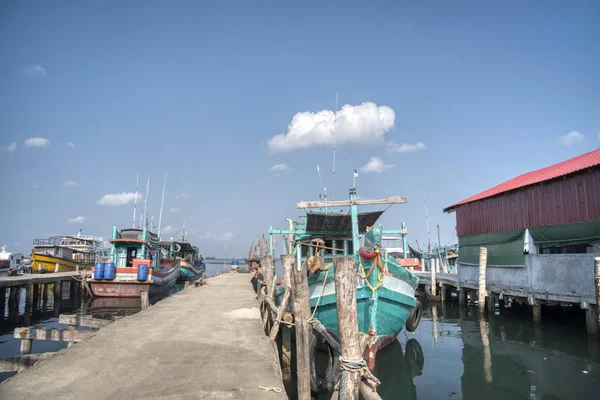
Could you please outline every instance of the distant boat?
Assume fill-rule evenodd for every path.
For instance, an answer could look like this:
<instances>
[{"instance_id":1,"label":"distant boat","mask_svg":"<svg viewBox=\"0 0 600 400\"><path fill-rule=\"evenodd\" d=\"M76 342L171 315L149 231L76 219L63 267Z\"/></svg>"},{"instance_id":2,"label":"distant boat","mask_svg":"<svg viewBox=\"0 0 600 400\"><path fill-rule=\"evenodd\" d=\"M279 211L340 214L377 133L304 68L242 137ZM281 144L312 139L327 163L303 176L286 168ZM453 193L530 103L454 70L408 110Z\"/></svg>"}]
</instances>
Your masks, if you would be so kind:
<instances>
[{"instance_id":1,"label":"distant boat","mask_svg":"<svg viewBox=\"0 0 600 400\"><path fill-rule=\"evenodd\" d=\"M158 236L146 228L140 229L124 229L117 233L117 227L113 227L112 239L108 241L111 245L110 259L109 263L94 265L93 276L88 280L93 294L100 297L140 297L142 292L146 292L150 295L165 293L174 287L180 270L180 262L176 259L161 259L161 249Z\"/></svg>"},{"instance_id":2,"label":"distant boat","mask_svg":"<svg viewBox=\"0 0 600 400\"><path fill-rule=\"evenodd\" d=\"M180 266L179 281L192 281L201 277L202 277L205 272L205 265L203 262L202 256L199 255L198 248L186 241L182 240L183 241L175 241L161 242L160 245L163 250L166 254L165 258L177 260Z\"/></svg>"},{"instance_id":3,"label":"distant boat","mask_svg":"<svg viewBox=\"0 0 600 400\"><path fill-rule=\"evenodd\" d=\"M12 253L6 251L6 246L2 246L0 253L0 270L12 269L16 269L25 259L24 255L20 253Z\"/></svg>"},{"instance_id":4,"label":"distant boat","mask_svg":"<svg viewBox=\"0 0 600 400\"><path fill-rule=\"evenodd\" d=\"M52 236L46 239L34 239L30 259L31 263L31 267L34 272L63 272L74 271L80 268L85 269L91 269L94 263L102 261L107 259L109 255L108 245L102 237L83 235L80 232L75 235L70 235Z\"/></svg>"}]
</instances>

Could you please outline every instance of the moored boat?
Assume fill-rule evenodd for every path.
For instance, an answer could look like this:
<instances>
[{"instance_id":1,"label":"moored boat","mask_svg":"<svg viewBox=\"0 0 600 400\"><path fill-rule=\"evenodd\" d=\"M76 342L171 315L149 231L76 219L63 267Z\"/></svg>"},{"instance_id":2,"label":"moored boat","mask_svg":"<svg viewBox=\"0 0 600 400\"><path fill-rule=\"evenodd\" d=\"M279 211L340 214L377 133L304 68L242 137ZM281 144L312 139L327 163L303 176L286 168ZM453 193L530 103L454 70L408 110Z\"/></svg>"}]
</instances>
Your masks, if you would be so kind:
<instances>
[{"instance_id":1,"label":"moored boat","mask_svg":"<svg viewBox=\"0 0 600 400\"><path fill-rule=\"evenodd\" d=\"M22 253L12 253L6 251L6 246L2 246L0 253L0 270L10 269L14 269L18 267L25 259Z\"/></svg>"},{"instance_id":2,"label":"moored boat","mask_svg":"<svg viewBox=\"0 0 600 400\"><path fill-rule=\"evenodd\" d=\"M114 227L111 241L110 262L105 264L95 264L93 272L93 276L88 280L93 294L100 297L140 297L142 292L146 292L150 295L165 293L172 289L176 282L180 269L179 260L172 258L162 259L161 254L161 249L158 236L146 228L140 229L133 228L129 229L124 229L118 232L116 227Z\"/></svg>"},{"instance_id":3,"label":"moored boat","mask_svg":"<svg viewBox=\"0 0 600 400\"><path fill-rule=\"evenodd\" d=\"M78 269L91 269L96 262L100 262L106 260L108 256L108 249L103 238L86 235L79 233L75 235L52 236L46 239L34 239L30 258L32 271L40 273L49 272L64 272L75 271Z\"/></svg>"},{"instance_id":4,"label":"moored boat","mask_svg":"<svg viewBox=\"0 0 600 400\"><path fill-rule=\"evenodd\" d=\"M178 281L192 281L202 277L205 273L206 267L201 256L198 251L198 247L194 246L190 243L184 240L180 241L161 242L160 246L167 253L165 259L178 260L180 267Z\"/></svg>"},{"instance_id":5,"label":"moored boat","mask_svg":"<svg viewBox=\"0 0 600 400\"><path fill-rule=\"evenodd\" d=\"M306 261L308 272L308 280L311 311L330 332L337 333L338 327L333 261L335 256L350 256L355 258L357 279L356 294L359 331L365 335L363 354L370 369L373 369L377 351L394 341L403 328L413 332L419 324L421 313L421 305L416 299L415 293L418 285L418 279L381 245L382 235L406 235L406 230L384 230L381 225L375 226L383 211L358 212L358 205L388 205L405 203L406 199L399 197L371 200L357 199L356 188L351 188L349 200L302 202L296 206L306 211L305 219L291 223L288 230L269 230L271 237L277 234L286 235L287 251L295 255L297 266ZM276 303L280 304L284 287L279 287L276 294ZM350 207L349 212L341 212L340 207ZM403 254L408 254L404 240ZM364 246L360 242L360 236L364 236ZM316 389L331 388L330 384Z\"/></svg>"}]
</instances>

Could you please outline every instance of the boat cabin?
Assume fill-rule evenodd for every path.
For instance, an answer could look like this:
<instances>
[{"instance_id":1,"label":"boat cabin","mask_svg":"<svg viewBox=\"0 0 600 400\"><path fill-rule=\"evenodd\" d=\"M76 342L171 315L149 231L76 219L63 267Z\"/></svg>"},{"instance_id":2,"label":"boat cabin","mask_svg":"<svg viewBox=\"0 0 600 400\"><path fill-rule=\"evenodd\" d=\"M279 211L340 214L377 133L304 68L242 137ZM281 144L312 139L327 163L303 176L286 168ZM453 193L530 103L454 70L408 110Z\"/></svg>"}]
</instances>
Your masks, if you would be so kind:
<instances>
[{"instance_id":1,"label":"boat cabin","mask_svg":"<svg viewBox=\"0 0 600 400\"><path fill-rule=\"evenodd\" d=\"M0 253L0 269L14 269L21 264L21 263L25 258L23 254L19 253L12 253L6 251L6 246L2 246Z\"/></svg>"},{"instance_id":2,"label":"boat cabin","mask_svg":"<svg viewBox=\"0 0 600 400\"><path fill-rule=\"evenodd\" d=\"M158 237L155 233L149 231L145 228L141 229L131 228L133 229L124 229L118 232L116 227L113 227L113 233L112 238L109 242L111 246L110 258L117 268L136 267L141 264L147 264L149 268L156 268L160 262L160 249Z\"/></svg>"}]
</instances>

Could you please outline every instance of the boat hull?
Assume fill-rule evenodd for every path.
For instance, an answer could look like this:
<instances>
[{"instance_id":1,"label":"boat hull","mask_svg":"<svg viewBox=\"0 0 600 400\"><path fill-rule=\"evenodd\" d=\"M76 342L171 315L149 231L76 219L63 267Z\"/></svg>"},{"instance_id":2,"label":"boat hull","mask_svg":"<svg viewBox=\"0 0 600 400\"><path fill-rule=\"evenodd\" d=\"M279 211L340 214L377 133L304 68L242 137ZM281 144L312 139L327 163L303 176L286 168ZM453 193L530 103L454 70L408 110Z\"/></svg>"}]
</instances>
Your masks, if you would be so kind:
<instances>
[{"instance_id":1,"label":"boat hull","mask_svg":"<svg viewBox=\"0 0 600 400\"><path fill-rule=\"evenodd\" d=\"M50 273L53 272L70 272L85 268L91 268L91 265L87 264L77 263L73 260L69 260L49 255L45 255L36 253L32 253L31 258L31 267L34 272L41 272L45 271Z\"/></svg>"},{"instance_id":2,"label":"boat hull","mask_svg":"<svg viewBox=\"0 0 600 400\"><path fill-rule=\"evenodd\" d=\"M94 296L101 297L140 297L142 292L146 292L150 295L154 295L166 293L174 287L180 270L179 265L171 265L169 270L163 271L151 270L147 281L137 281L137 268L130 267L124 268L117 268L116 276L114 280L103 280L89 279L90 287Z\"/></svg>"},{"instance_id":3,"label":"boat hull","mask_svg":"<svg viewBox=\"0 0 600 400\"><path fill-rule=\"evenodd\" d=\"M196 267L187 261L181 260L180 263L180 272L178 280L183 281L191 281L197 279L201 277L205 270L204 268L200 267Z\"/></svg>"}]
</instances>

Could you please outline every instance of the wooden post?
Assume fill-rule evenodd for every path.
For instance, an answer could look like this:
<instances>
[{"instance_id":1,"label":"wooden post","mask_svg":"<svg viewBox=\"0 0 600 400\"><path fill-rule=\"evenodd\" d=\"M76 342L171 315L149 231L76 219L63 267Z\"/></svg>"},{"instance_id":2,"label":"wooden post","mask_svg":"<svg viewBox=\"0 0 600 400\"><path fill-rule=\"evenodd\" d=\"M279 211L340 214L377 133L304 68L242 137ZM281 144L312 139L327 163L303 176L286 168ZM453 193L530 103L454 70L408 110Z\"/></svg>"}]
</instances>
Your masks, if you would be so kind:
<instances>
[{"instance_id":1,"label":"wooden post","mask_svg":"<svg viewBox=\"0 0 600 400\"><path fill-rule=\"evenodd\" d=\"M542 319L541 310L541 304L537 301L535 299L532 305L533 315L533 322L536 323L541 323Z\"/></svg>"},{"instance_id":2,"label":"wooden post","mask_svg":"<svg viewBox=\"0 0 600 400\"><path fill-rule=\"evenodd\" d=\"M431 295L436 296L437 294L436 269L435 263L435 259L430 257L431 282Z\"/></svg>"},{"instance_id":3,"label":"wooden post","mask_svg":"<svg viewBox=\"0 0 600 400\"><path fill-rule=\"evenodd\" d=\"M486 278L487 256L487 248L483 247L480 247L479 272L478 298L478 305L480 313L485 311L486 287Z\"/></svg>"},{"instance_id":4,"label":"wooden post","mask_svg":"<svg viewBox=\"0 0 600 400\"><path fill-rule=\"evenodd\" d=\"M494 314L495 312L495 293L490 293L490 294L487 298L487 309L489 314Z\"/></svg>"},{"instance_id":5,"label":"wooden post","mask_svg":"<svg viewBox=\"0 0 600 400\"><path fill-rule=\"evenodd\" d=\"M146 310L150 306L148 292L141 292L141 308L142 310Z\"/></svg>"},{"instance_id":6,"label":"wooden post","mask_svg":"<svg viewBox=\"0 0 600 400\"><path fill-rule=\"evenodd\" d=\"M310 378L309 337L309 333L308 320L311 318L307 277L307 271L304 263L299 271L297 267L292 269L292 277L293 281L292 288L293 307L295 315L296 353L298 400L311 400ZM265 275L266 269L262 271ZM264 265L262 260L260 265Z\"/></svg>"},{"instance_id":7,"label":"wooden post","mask_svg":"<svg viewBox=\"0 0 600 400\"><path fill-rule=\"evenodd\" d=\"M188 280L186 280L184 284L184 288L188 288L190 285L190 281Z\"/></svg>"},{"instance_id":8,"label":"wooden post","mask_svg":"<svg viewBox=\"0 0 600 400\"><path fill-rule=\"evenodd\" d=\"M271 292L272 288L272 283L274 275L273 264L273 260L271 256L265 256L261 258L261 264L264 281L267 287L267 297L271 298L273 297Z\"/></svg>"},{"instance_id":9,"label":"wooden post","mask_svg":"<svg viewBox=\"0 0 600 400\"><path fill-rule=\"evenodd\" d=\"M60 281L53 283L53 300L55 304L58 302L60 302L62 299L62 282Z\"/></svg>"},{"instance_id":10,"label":"wooden post","mask_svg":"<svg viewBox=\"0 0 600 400\"><path fill-rule=\"evenodd\" d=\"M77 281L73 280L69 281L69 300L72 300L76 298L77 285Z\"/></svg>"},{"instance_id":11,"label":"wooden post","mask_svg":"<svg viewBox=\"0 0 600 400\"><path fill-rule=\"evenodd\" d=\"M6 288L2 287L4 288L0 288L0 321L2 321L3 320L5 315L6 301Z\"/></svg>"},{"instance_id":12,"label":"wooden post","mask_svg":"<svg viewBox=\"0 0 600 400\"><path fill-rule=\"evenodd\" d=\"M42 298L44 310L46 308L48 300L48 284L43 284L42 287Z\"/></svg>"},{"instance_id":13,"label":"wooden post","mask_svg":"<svg viewBox=\"0 0 600 400\"><path fill-rule=\"evenodd\" d=\"M459 293L458 291L459 303L460 306L464 306L467 305L468 302L467 293L468 295L467 290L466 288L460 288Z\"/></svg>"},{"instance_id":14,"label":"wooden post","mask_svg":"<svg viewBox=\"0 0 600 400\"><path fill-rule=\"evenodd\" d=\"M30 309L32 304L32 292L33 286L31 282L28 282L26 286L26 290L25 307L26 309Z\"/></svg>"},{"instance_id":15,"label":"wooden post","mask_svg":"<svg viewBox=\"0 0 600 400\"><path fill-rule=\"evenodd\" d=\"M291 328L284 324L280 329L281 331L281 347L282 369L282 378L287 381L291 381L291 365L292 351ZM284 282L286 289L292 291L292 271L295 267L295 257L291 251L289 255L281 256Z\"/></svg>"},{"instance_id":16,"label":"wooden post","mask_svg":"<svg viewBox=\"0 0 600 400\"><path fill-rule=\"evenodd\" d=\"M293 268L294 261L294 257L289 255L282 255L282 269L284 269L284 273L288 275L286 284L286 278L284 275L285 292L283 296L282 300L277 311L277 314L269 335L270 340L275 341L279 331L280 327L280 321L282 317L284 312L286 312L287 305L291 294L291 288L289 284L290 280L291 269ZM270 297L266 299L271 300ZM287 268L287 272L285 271Z\"/></svg>"},{"instance_id":17,"label":"wooden post","mask_svg":"<svg viewBox=\"0 0 600 400\"><path fill-rule=\"evenodd\" d=\"M600 333L600 262L600 257L596 257L595 260L594 274L595 278L595 293L596 297L597 323L598 326L597 331ZM600 340L600 335L599 333L598 337Z\"/></svg>"},{"instance_id":18,"label":"wooden post","mask_svg":"<svg viewBox=\"0 0 600 400\"><path fill-rule=\"evenodd\" d=\"M355 259L351 257L340 257L334 259L336 299L339 333L342 351L342 357L347 360L363 360L362 355L359 336L356 295L356 272ZM360 376L360 371L354 372L343 371L342 382L340 388L340 397L346 400L359 400Z\"/></svg>"},{"instance_id":19,"label":"wooden post","mask_svg":"<svg viewBox=\"0 0 600 400\"><path fill-rule=\"evenodd\" d=\"M39 307L39 300L40 288L39 284L35 284L33 285L33 289L32 302L34 311L38 311L37 310Z\"/></svg>"},{"instance_id":20,"label":"wooden post","mask_svg":"<svg viewBox=\"0 0 600 400\"><path fill-rule=\"evenodd\" d=\"M585 311L586 317L586 329L588 334L593 335L599 335L600 331L597 314L597 307L590 304Z\"/></svg>"},{"instance_id":21,"label":"wooden post","mask_svg":"<svg viewBox=\"0 0 600 400\"><path fill-rule=\"evenodd\" d=\"M503 293L501 292L499 295L499 308L502 313L505 309L505 301Z\"/></svg>"},{"instance_id":22,"label":"wooden post","mask_svg":"<svg viewBox=\"0 0 600 400\"><path fill-rule=\"evenodd\" d=\"M22 339L21 343L20 352L21 355L30 354L31 354L32 344L33 340L31 339Z\"/></svg>"}]
</instances>

